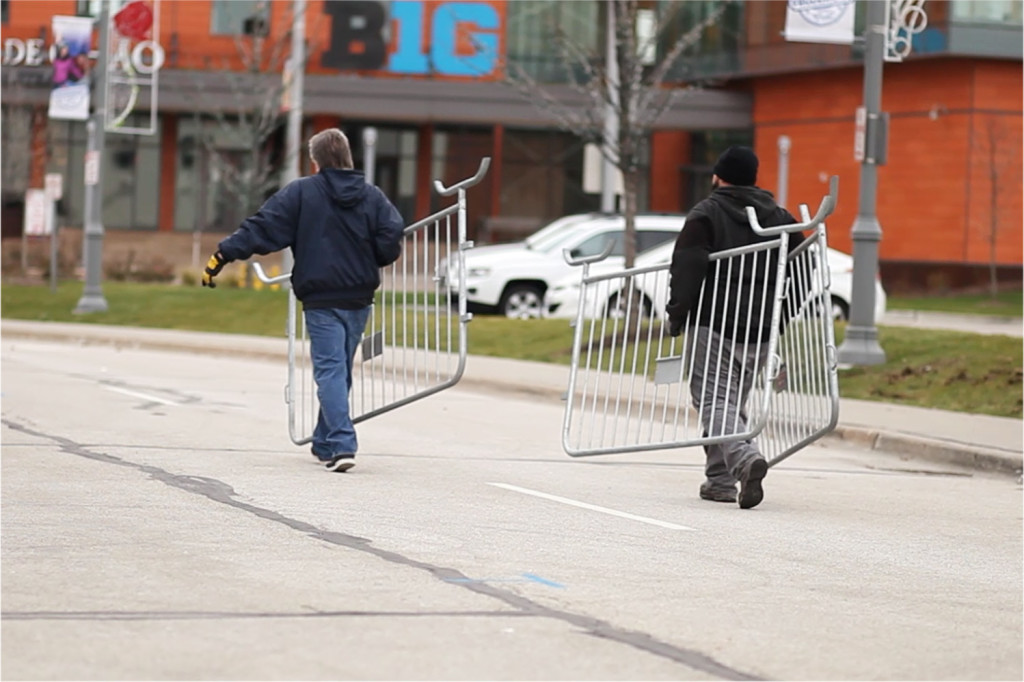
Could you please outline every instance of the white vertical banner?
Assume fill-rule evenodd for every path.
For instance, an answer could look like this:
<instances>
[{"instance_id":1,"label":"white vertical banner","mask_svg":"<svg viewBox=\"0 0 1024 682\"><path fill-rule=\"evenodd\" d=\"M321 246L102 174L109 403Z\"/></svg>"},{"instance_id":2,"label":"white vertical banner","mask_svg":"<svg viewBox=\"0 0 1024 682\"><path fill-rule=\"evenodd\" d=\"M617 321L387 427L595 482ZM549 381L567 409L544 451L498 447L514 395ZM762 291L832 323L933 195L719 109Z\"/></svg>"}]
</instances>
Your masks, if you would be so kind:
<instances>
[{"instance_id":1,"label":"white vertical banner","mask_svg":"<svg viewBox=\"0 0 1024 682\"><path fill-rule=\"evenodd\" d=\"M165 53L158 41L160 34L160 0L129 0L109 16L107 65L105 82L106 94L106 115L104 125L107 132L129 134L154 134L157 128L158 75L165 59ZM130 125L131 115L137 108L148 112L148 120L138 120L142 125Z\"/></svg>"},{"instance_id":2,"label":"white vertical banner","mask_svg":"<svg viewBox=\"0 0 1024 682\"><path fill-rule=\"evenodd\" d=\"M53 68L51 93L49 103L48 116L53 119L86 120L89 116L90 99L89 56L91 45L93 26L93 20L88 17L66 16L53 16L52 21L52 29L54 45L51 51Z\"/></svg>"},{"instance_id":3,"label":"white vertical banner","mask_svg":"<svg viewBox=\"0 0 1024 682\"><path fill-rule=\"evenodd\" d=\"M852 44L854 39L855 0L788 0L784 35L787 41L841 44Z\"/></svg>"}]
</instances>

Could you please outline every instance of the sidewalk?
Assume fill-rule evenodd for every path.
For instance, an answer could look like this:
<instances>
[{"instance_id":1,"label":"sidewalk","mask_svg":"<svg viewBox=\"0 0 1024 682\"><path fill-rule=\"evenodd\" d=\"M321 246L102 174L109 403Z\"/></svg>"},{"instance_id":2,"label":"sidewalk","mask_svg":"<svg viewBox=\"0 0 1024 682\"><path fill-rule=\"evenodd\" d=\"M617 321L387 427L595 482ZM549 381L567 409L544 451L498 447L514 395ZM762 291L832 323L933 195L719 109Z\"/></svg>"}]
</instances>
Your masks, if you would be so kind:
<instances>
[{"instance_id":1,"label":"sidewalk","mask_svg":"<svg viewBox=\"0 0 1024 682\"><path fill-rule=\"evenodd\" d=\"M1012 419L841 398L838 427L825 440L874 450L908 459L916 459L1001 474L1020 475L1024 450L1024 420ZM27 321L4 319L0 322L0 335L5 339L17 338L95 344L108 344L121 347L181 351L282 360L286 359L287 341L283 338L84 324ZM546 363L521 361L482 356L470 356L461 384L468 387L504 391L534 396L549 400L561 400L568 384L568 367Z\"/></svg>"}]
</instances>

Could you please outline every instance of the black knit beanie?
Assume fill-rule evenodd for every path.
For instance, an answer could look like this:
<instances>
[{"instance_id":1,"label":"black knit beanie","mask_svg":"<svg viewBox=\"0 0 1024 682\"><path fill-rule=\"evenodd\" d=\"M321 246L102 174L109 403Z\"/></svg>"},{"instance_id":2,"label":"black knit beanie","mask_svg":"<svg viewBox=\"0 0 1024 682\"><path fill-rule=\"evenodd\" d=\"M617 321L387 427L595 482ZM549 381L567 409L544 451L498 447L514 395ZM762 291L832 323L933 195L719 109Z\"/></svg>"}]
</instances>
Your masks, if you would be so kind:
<instances>
[{"instance_id":1,"label":"black knit beanie","mask_svg":"<svg viewBox=\"0 0 1024 682\"><path fill-rule=\"evenodd\" d=\"M756 185L759 162L757 157L751 148L743 146L731 146L722 153L714 166L713 173L725 182L732 185L749 186Z\"/></svg>"}]
</instances>

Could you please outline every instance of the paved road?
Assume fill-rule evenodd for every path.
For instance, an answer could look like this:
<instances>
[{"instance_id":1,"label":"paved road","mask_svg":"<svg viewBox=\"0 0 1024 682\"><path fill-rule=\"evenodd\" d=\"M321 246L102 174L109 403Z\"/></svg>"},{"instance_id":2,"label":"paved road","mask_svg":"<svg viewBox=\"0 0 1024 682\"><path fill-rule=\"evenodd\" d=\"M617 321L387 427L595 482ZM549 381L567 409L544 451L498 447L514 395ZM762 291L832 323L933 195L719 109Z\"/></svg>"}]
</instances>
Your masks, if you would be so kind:
<instances>
[{"instance_id":1,"label":"paved road","mask_svg":"<svg viewBox=\"0 0 1024 682\"><path fill-rule=\"evenodd\" d=\"M363 424L360 463L350 474L329 474L287 441L281 390L286 366L278 362L4 339L2 346L2 677L10 679L1016 679L1022 678L1021 487L1009 478L972 475L856 450L809 448L770 473L765 503L751 512L696 500L700 453L690 450L578 461L560 451L561 404L457 388Z\"/></svg>"}]
</instances>

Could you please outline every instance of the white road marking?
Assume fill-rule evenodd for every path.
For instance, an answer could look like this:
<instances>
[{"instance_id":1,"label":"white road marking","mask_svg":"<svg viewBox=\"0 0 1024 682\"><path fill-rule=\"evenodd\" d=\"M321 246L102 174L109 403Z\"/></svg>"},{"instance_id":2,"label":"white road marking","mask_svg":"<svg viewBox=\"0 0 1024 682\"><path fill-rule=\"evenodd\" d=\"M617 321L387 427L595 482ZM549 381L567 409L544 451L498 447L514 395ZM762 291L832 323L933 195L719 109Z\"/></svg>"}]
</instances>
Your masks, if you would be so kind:
<instances>
[{"instance_id":1,"label":"white road marking","mask_svg":"<svg viewBox=\"0 0 1024 682\"><path fill-rule=\"evenodd\" d=\"M168 400L158 397L117 387L108 385L102 385L105 389L133 397L144 399L148 401L160 403L165 405L180 406L180 403Z\"/></svg>"},{"instance_id":2,"label":"white road marking","mask_svg":"<svg viewBox=\"0 0 1024 682\"><path fill-rule=\"evenodd\" d=\"M490 482L489 485L573 506L610 515L637 521L669 529L693 531L697 529L686 526L637 515L566 498L507 484Z\"/></svg>"}]
</instances>

